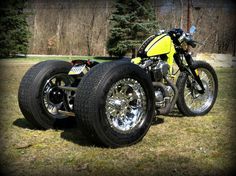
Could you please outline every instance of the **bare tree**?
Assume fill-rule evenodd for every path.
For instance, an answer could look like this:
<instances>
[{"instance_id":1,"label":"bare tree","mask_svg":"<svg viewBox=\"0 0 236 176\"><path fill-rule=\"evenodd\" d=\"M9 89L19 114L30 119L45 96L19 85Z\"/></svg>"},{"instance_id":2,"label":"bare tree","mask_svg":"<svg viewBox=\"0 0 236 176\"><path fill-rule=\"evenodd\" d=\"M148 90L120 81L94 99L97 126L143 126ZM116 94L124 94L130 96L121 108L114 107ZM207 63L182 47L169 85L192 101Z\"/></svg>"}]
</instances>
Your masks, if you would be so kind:
<instances>
[{"instance_id":1,"label":"bare tree","mask_svg":"<svg viewBox=\"0 0 236 176\"><path fill-rule=\"evenodd\" d=\"M105 0L101 1L91 0L74 0L66 1L56 0L52 1L44 0L40 0L36 1L29 1L28 6L28 11L33 11L32 15L28 19L29 25L32 36L29 42L30 46L29 49L29 53L49 54L61 54L94 55L107 55L105 44L108 35L109 23L109 18L113 9L112 4L115 0ZM192 2L191 23L197 26L197 32L195 35L195 39L206 43L204 46L198 45L196 49L193 49L194 52L208 52L235 53L236 37L235 31L236 15L233 4L229 1L214 1L194 0ZM181 0L177 1L169 0L153 0L153 4L155 11L158 24L160 28L167 30L174 27L178 27L182 28L186 26L187 16L187 0Z\"/></svg>"}]
</instances>

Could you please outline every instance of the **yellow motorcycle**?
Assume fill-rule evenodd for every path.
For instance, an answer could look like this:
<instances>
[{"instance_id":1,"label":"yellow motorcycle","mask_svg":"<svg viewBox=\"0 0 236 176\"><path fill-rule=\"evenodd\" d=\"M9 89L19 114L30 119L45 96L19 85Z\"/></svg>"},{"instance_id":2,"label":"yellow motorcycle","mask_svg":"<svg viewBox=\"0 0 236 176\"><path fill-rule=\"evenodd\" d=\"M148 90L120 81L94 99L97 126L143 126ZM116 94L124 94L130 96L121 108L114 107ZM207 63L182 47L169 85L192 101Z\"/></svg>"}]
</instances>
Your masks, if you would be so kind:
<instances>
[{"instance_id":1,"label":"yellow motorcycle","mask_svg":"<svg viewBox=\"0 0 236 176\"><path fill-rule=\"evenodd\" d=\"M218 89L218 83L217 76L212 66L205 62L201 61L194 61L188 51L188 46L195 47L198 42L195 41L191 38L196 28L192 26L189 34L180 29L174 29L167 32L161 32L146 39L138 50L136 58L110 62L102 63L78 60L72 61L72 64L64 61L45 61L37 64L30 69L23 78L20 85L18 97L20 109L27 120L31 122L34 126L43 129L53 128L57 122L67 123L68 121L73 123L76 121L79 128L91 139L96 143L109 147L118 147L135 144L143 138L147 132L155 115L166 115L170 113L176 104L180 112L186 116L195 116L204 115L211 110L216 100ZM174 72L173 67L174 61L178 67L178 71ZM176 82L175 79L177 73L179 73Z\"/></svg>"}]
</instances>

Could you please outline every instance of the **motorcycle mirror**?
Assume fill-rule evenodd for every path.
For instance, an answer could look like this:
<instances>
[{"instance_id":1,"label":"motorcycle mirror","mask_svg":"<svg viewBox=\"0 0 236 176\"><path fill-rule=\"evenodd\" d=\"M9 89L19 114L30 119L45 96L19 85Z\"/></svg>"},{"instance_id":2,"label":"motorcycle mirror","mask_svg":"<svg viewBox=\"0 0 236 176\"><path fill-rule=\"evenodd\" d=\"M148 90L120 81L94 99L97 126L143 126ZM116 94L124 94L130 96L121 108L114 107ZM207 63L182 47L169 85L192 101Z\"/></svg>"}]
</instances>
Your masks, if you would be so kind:
<instances>
[{"instance_id":1,"label":"motorcycle mirror","mask_svg":"<svg viewBox=\"0 0 236 176\"><path fill-rule=\"evenodd\" d=\"M160 30L156 33L156 35L160 35L164 33L166 31L162 29Z\"/></svg>"},{"instance_id":2,"label":"motorcycle mirror","mask_svg":"<svg viewBox=\"0 0 236 176\"><path fill-rule=\"evenodd\" d=\"M192 28L189 29L189 33L192 34L194 34L196 31L196 27L194 25L190 27Z\"/></svg>"}]
</instances>

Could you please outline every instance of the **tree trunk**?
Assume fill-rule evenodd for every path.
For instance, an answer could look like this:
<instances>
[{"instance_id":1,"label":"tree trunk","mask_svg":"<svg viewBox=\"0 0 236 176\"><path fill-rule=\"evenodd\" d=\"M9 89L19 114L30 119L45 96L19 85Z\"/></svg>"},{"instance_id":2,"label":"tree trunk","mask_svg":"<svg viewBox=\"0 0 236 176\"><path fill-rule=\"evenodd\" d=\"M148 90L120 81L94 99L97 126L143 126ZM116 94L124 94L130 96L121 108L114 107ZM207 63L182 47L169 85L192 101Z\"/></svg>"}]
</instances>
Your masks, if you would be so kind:
<instances>
[{"instance_id":1,"label":"tree trunk","mask_svg":"<svg viewBox=\"0 0 236 176\"><path fill-rule=\"evenodd\" d=\"M233 45L233 56L235 56L236 54L236 35L234 36Z\"/></svg>"},{"instance_id":2,"label":"tree trunk","mask_svg":"<svg viewBox=\"0 0 236 176\"><path fill-rule=\"evenodd\" d=\"M135 48L132 48L132 58L135 58L136 56L136 52Z\"/></svg>"}]
</instances>

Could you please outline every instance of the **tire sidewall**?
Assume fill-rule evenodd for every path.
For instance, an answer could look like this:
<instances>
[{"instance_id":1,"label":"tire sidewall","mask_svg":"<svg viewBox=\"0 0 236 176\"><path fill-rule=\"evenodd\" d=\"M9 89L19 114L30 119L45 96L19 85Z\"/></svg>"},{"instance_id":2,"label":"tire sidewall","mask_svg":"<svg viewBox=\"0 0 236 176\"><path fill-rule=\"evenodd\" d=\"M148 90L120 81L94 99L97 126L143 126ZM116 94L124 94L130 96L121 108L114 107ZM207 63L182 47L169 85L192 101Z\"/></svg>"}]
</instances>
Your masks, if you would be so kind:
<instances>
[{"instance_id":1,"label":"tire sidewall","mask_svg":"<svg viewBox=\"0 0 236 176\"><path fill-rule=\"evenodd\" d=\"M95 100L96 104L98 117L94 118L94 125L99 126L94 129L98 130L96 132L103 136L102 139L103 140L110 143L114 143L114 145L121 145L126 144L128 140L130 145L137 142L141 140L148 130L151 124L154 113L154 93L151 81L147 74L137 66L129 63L130 64L124 64L114 68L107 73L100 82L96 89L97 99ZM147 104L147 112L146 116L141 124L135 130L130 133L120 133L111 128L109 123L105 112L105 108L106 98L109 91L113 84L120 80L126 78L131 78L137 80L141 85L144 90L146 96Z\"/></svg>"},{"instance_id":2,"label":"tire sidewall","mask_svg":"<svg viewBox=\"0 0 236 176\"><path fill-rule=\"evenodd\" d=\"M48 128L52 128L56 120L56 114L55 116L50 114L45 108L43 104L42 96L42 92L45 84L46 84L47 80L57 74L63 73L67 74L69 72L70 68L70 66L65 64L61 64L61 65L53 63L52 63L40 71L39 73L34 80L32 84L31 90L32 94L31 99L32 107L31 105L32 110L31 111L36 120L39 121L42 126L47 129Z\"/></svg>"}]
</instances>

